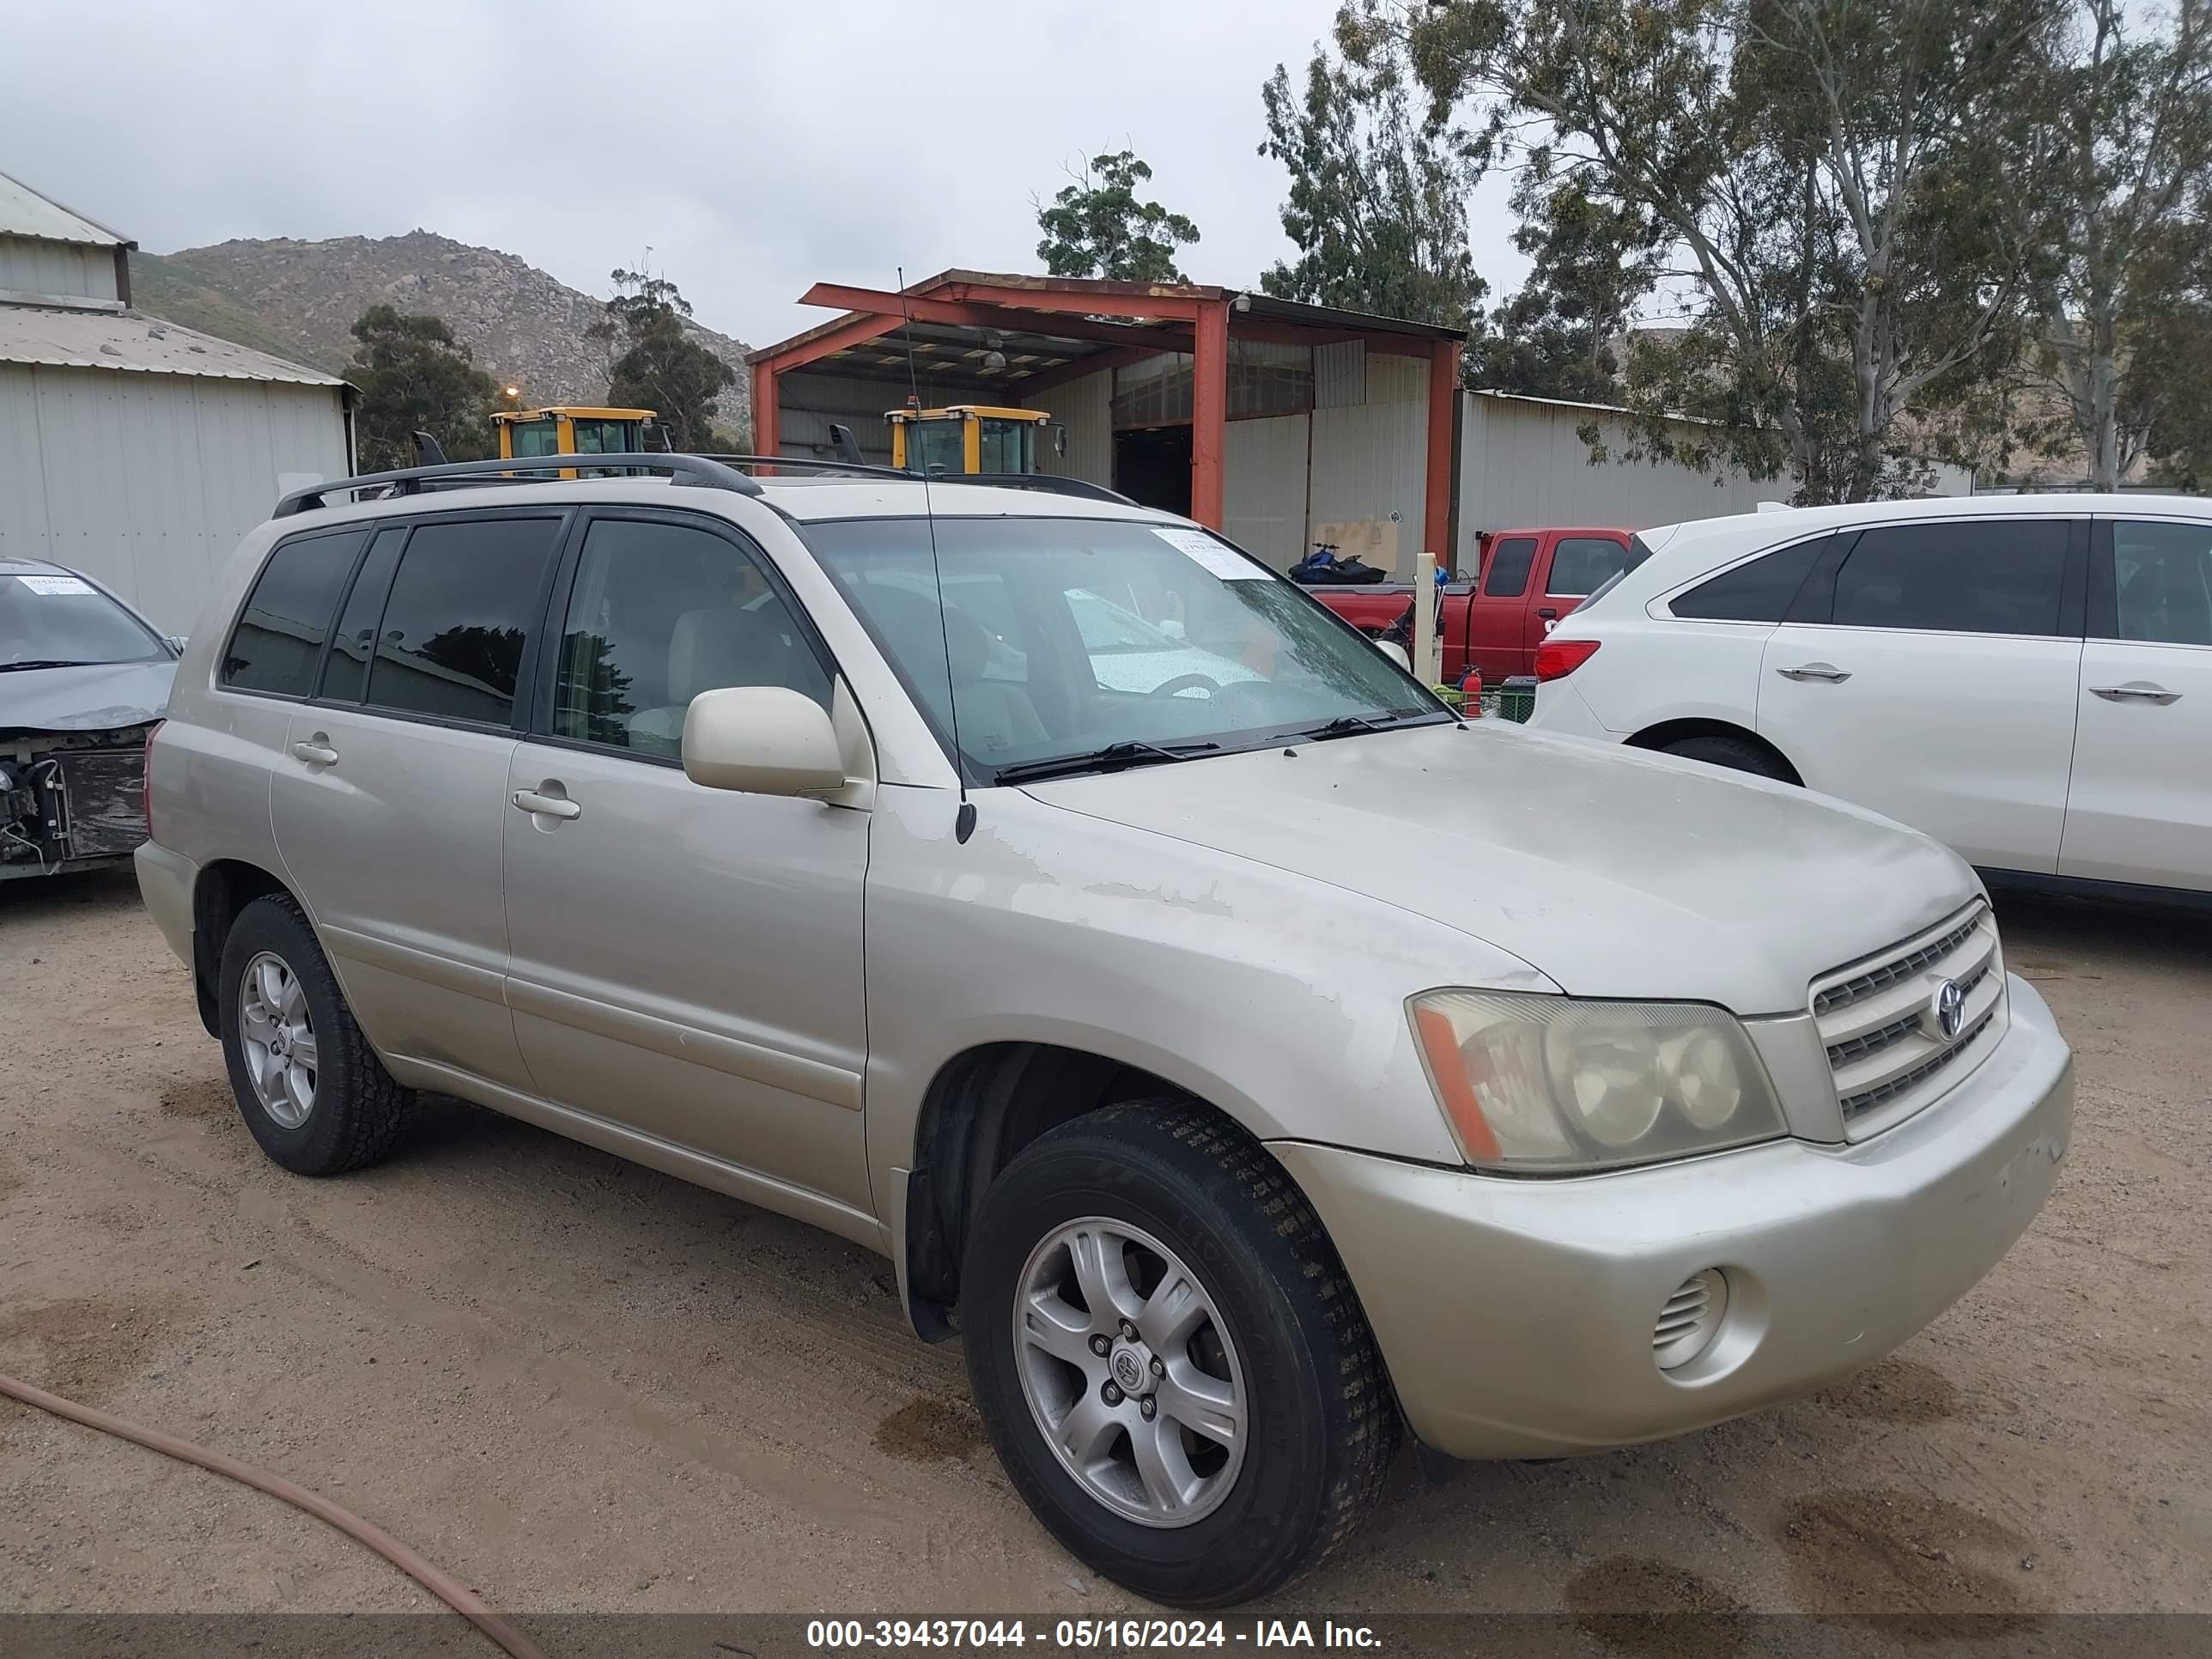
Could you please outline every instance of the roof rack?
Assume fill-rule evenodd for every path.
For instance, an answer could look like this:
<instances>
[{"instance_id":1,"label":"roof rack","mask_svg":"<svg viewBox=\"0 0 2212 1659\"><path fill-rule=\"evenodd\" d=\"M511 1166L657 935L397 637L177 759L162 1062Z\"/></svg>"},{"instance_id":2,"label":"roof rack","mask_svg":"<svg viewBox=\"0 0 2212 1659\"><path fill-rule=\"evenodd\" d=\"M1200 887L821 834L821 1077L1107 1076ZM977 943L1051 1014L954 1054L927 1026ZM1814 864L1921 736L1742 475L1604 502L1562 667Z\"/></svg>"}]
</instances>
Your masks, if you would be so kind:
<instances>
[{"instance_id":1,"label":"roof rack","mask_svg":"<svg viewBox=\"0 0 2212 1659\"><path fill-rule=\"evenodd\" d=\"M918 481L920 475L909 470L840 459L714 453L701 456L731 467L747 466L773 467L858 477L878 477L908 482Z\"/></svg>"},{"instance_id":2,"label":"roof rack","mask_svg":"<svg viewBox=\"0 0 2212 1659\"><path fill-rule=\"evenodd\" d=\"M541 483L562 468L582 465L592 472L621 471L669 474L672 482L726 489L750 496L762 494L761 484L715 458L684 453L620 453L594 456L563 455L444 463L343 478L292 491L280 498L270 517L282 518L325 507L326 494L386 486L392 495L411 495L430 486L453 483Z\"/></svg>"},{"instance_id":3,"label":"roof rack","mask_svg":"<svg viewBox=\"0 0 2212 1659\"><path fill-rule=\"evenodd\" d=\"M564 468L593 472L666 473L673 482L727 489L751 496L763 494L763 484L739 468L757 467L921 483L924 476L917 471L834 459L727 453L619 452L588 456L565 454L436 464L338 479L289 492L278 501L270 517L282 518L325 507L327 494L380 488L394 495L410 495L443 485L544 483ZM929 482L1028 489L1133 506L1141 505L1127 495L1085 481L1043 473L932 474Z\"/></svg>"},{"instance_id":4,"label":"roof rack","mask_svg":"<svg viewBox=\"0 0 2212 1659\"><path fill-rule=\"evenodd\" d=\"M932 472L927 481L939 484L1015 488L1137 506L1142 505L1126 495L1088 481L1046 474L1009 472ZM727 465L799 469L821 473L890 479L904 482L923 482L923 474L918 471L847 460L719 453L706 457Z\"/></svg>"},{"instance_id":5,"label":"roof rack","mask_svg":"<svg viewBox=\"0 0 2212 1659\"><path fill-rule=\"evenodd\" d=\"M944 482L1028 489L1134 506L1143 505L1127 495L1107 487L1080 479L1048 474L997 472L945 476Z\"/></svg>"}]
</instances>

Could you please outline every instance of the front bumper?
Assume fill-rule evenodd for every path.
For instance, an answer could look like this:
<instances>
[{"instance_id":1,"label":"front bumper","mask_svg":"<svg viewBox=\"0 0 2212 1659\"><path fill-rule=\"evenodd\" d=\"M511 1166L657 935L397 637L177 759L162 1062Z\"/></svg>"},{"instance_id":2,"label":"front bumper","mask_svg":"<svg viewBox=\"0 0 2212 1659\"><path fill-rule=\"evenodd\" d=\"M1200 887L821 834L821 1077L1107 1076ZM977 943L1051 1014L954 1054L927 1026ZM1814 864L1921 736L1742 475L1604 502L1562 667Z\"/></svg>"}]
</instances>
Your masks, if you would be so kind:
<instances>
[{"instance_id":1,"label":"front bumper","mask_svg":"<svg viewBox=\"0 0 2212 1659\"><path fill-rule=\"evenodd\" d=\"M1672 1164L1585 1178L1516 1179L1480 1176L1300 1142L1270 1145L1316 1206L1347 1265L1413 1431L1430 1446L1462 1458L1554 1455L1603 1449L1693 1430L1829 1384L1877 1360L1923 1327L1982 1278L2027 1227L2051 1190L2070 1137L2074 1085L2071 1053L2037 992L2013 978L2010 1029L1995 1052L1952 1091L1894 1129L1850 1146L1787 1140ZM1711 1346L1676 1372L1662 1372L1653 1356L1653 1326L1671 1292L1709 1267L1727 1274L1729 1310Z\"/></svg>"}]
</instances>

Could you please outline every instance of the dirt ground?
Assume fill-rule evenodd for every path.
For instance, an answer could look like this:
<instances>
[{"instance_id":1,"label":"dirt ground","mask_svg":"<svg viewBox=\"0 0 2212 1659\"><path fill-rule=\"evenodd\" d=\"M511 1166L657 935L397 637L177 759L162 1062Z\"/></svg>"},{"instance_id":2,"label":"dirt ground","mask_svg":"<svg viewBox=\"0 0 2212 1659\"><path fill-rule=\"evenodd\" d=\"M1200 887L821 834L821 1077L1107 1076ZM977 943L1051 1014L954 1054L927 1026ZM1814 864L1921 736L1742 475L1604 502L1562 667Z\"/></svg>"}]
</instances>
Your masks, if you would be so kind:
<instances>
[{"instance_id":1,"label":"dirt ground","mask_svg":"<svg viewBox=\"0 0 2212 1659\"><path fill-rule=\"evenodd\" d=\"M127 876L0 885L0 1369L285 1473L382 1524L510 1610L1108 1613L1134 1603L1062 1554L1012 1495L981 1437L957 1350L924 1346L903 1330L887 1263L828 1236L475 1109L441 1102L392 1164L335 1183L292 1178L259 1155L231 1103L220 1056ZM1285 1601L1330 1612L1754 1610L1876 1613L2212 1610L2212 1404L2204 1188L2212 1147L2212 933L2203 917L2000 899L2012 965L2040 985L2078 1050L2081 1093L2074 1149L2049 1209L1984 1285L1894 1357L1827 1395L1665 1444L1561 1463L1471 1467L1433 1486L1404 1457L1374 1523ZM431 1605L384 1563L301 1515L231 1484L0 1400L0 1611L394 1611Z\"/></svg>"}]
</instances>

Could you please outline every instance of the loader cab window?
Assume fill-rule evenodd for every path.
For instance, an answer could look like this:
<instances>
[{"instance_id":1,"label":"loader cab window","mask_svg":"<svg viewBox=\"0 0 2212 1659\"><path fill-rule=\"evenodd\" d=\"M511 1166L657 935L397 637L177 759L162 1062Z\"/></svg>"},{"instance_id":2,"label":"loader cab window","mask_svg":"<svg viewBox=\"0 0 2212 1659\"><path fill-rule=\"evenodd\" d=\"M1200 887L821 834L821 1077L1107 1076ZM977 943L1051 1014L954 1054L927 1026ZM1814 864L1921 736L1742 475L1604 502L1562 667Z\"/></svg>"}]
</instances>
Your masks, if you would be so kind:
<instances>
[{"instance_id":1,"label":"loader cab window","mask_svg":"<svg viewBox=\"0 0 2212 1659\"><path fill-rule=\"evenodd\" d=\"M511 423L512 454L517 458L549 456L558 453L557 427L555 418L550 416L530 422Z\"/></svg>"},{"instance_id":2,"label":"loader cab window","mask_svg":"<svg viewBox=\"0 0 2212 1659\"><path fill-rule=\"evenodd\" d=\"M907 428L907 457L908 468L933 475L957 476L965 472L962 422L954 421L910 422Z\"/></svg>"},{"instance_id":3,"label":"loader cab window","mask_svg":"<svg viewBox=\"0 0 2212 1659\"><path fill-rule=\"evenodd\" d=\"M634 429L628 422L611 420L578 420L574 422L574 453L581 454L611 454L629 453L632 447L630 439Z\"/></svg>"},{"instance_id":4,"label":"loader cab window","mask_svg":"<svg viewBox=\"0 0 2212 1659\"><path fill-rule=\"evenodd\" d=\"M980 470L984 472L1029 472L1034 469L1036 424L999 419L983 419L980 423Z\"/></svg>"}]
</instances>

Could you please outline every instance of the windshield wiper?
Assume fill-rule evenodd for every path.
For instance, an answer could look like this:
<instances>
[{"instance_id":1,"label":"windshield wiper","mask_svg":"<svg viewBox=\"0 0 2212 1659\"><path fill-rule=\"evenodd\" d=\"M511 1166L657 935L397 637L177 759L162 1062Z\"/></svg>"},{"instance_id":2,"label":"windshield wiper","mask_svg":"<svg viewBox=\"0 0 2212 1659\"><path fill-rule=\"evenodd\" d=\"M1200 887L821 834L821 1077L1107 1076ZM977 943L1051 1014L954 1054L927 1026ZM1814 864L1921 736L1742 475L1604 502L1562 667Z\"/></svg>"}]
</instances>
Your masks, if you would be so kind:
<instances>
[{"instance_id":1,"label":"windshield wiper","mask_svg":"<svg viewBox=\"0 0 2212 1659\"><path fill-rule=\"evenodd\" d=\"M1395 725L1431 718L1432 710L1389 712L1376 716L1347 714L1336 717L1317 726L1302 731L1298 735L1309 740L1323 740L1384 729Z\"/></svg>"},{"instance_id":2,"label":"windshield wiper","mask_svg":"<svg viewBox=\"0 0 2212 1659\"><path fill-rule=\"evenodd\" d=\"M72 659L27 659L0 664L0 672L11 672L21 670L40 670L99 665Z\"/></svg>"},{"instance_id":3,"label":"windshield wiper","mask_svg":"<svg viewBox=\"0 0 2212 1659\"><path fill-rule=\"evenodd\" d=\"M998 769L994 775L995 783L1006 784L1141 763L1180 761L1219 749L1219 744L1209 741L1161 744L1127 739L1083 753L1015 763Z\"/></svg>"}]
</instances>

